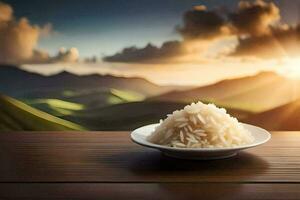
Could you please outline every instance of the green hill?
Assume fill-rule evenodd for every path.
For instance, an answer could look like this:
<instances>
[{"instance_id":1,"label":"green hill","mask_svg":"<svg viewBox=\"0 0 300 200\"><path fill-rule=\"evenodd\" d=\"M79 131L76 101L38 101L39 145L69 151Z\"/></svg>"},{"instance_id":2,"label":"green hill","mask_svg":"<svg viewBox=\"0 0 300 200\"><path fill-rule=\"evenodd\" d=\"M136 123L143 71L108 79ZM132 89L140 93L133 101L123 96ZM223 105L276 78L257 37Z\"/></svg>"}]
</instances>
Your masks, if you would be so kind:
<instances>
[{"instance_id":1,"label":"green hill","mask_svg":"<svg viewBox=\"0 0 300 200\"><path fill-rule=\"evenodd\" d=\"M77 113L75 112L81 110L85 109L85 106L81 104L71 102L58 99L32 99L34 100L28 99L22 99L23 102L32 107L52 115L57 117L61 117L67 115L73 115Z\"/></svg>"},{"instance_id":2,"label":"green hill","mask_svg":"<svg viewBox=\"0 0 300 200\"><path fill-rule=\"evenodd\" d=\"M7 96L0 95L0 130L17 130L40 131L53 131L76 130L85 130L82 126L76 124L56 117L31 107L17 100Z\"/></svg>"},{"instance_id":3,"label":"green hill","mask_svg":"<svg viewBox=\"0 0 300 200\"><path fill-rule=\"evenodd\" d=\"M102 107L114 104L125 103L135 101L141 101L145 99L147 97L143 95L143 94L128 90L123 90L112 88L108 88L110 89L95 89L73 92L73 94L71 95L66 95L62 98L57 98L60 99L70 102L81 104L88 108L92 108L100 106Z\"/></svg>"},{"instance_id":4,"label":"green hill","mask_svg":"<svg viewBox=\"0 0 300 200\"><path fill-rule=\"evenodd\" d=\"M32 107L50 114L60 118L69 115L77 115L77 111L82 111L86 109L90 109L109 106L110 105L132 102L140 101L144 100L145 97L139 94L129 91L113 89L108 90L93 92L87 92L79 94L68 94L69 98L62 99L52 98L25 99L22 99L21 101Z\"/></svg>"}]
</instances>

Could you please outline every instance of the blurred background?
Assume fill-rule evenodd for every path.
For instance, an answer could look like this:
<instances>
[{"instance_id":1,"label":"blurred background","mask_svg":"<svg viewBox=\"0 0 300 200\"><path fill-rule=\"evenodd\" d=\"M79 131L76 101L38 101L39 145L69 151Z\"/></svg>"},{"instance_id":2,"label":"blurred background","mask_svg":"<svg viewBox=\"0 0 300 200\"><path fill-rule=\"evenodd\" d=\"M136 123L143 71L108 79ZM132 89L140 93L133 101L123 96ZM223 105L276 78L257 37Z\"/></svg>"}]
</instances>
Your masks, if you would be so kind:
<instances>
[{"instance_id":1,"label":"blurred background","mask_svg":"<svg viewBox=\"0 0 300 200\"><path fill-rule=\"evenodd\" d=\"M83 0L25 0L5 0L0 2L0 130L130 130L142 125L156 122L174 110L194 101L212 102L221 107L225 107L227 111L241 121L263 127L269 130L300 130L300 0L252 1L224 0L128 0Z\"/></svg>"}]
</instances>

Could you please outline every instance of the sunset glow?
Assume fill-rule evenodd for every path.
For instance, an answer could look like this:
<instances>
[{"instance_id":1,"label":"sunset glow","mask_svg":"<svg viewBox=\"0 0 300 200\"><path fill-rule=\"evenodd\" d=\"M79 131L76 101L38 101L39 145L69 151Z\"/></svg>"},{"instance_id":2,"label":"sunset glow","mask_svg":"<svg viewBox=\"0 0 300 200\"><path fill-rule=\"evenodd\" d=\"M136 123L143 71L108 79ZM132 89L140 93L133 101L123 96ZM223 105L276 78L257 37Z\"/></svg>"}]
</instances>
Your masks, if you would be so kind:
<instances>
[{"instance_id":1,"label":"sunset glow","mask_svg":"<svg viewBox=\"0 0 300 200\"><path fill-rule=\"evenodd\" d=\"M65 70L80 75L97 73L95 74L110 74L118 76L133 77L143 77L151 81L160 85L178 85L195 85L197 86L210 84L225 79L251 75L259 73L261 71L272 71L277 72L282 63L275 60L239 59L232 59L225 58L221 59L208 59L198 60L194 62L167 63L163 64L136 64L114 63L75 63L71 65L66 63L35 65L25 65L22 67L30 71L41 73L47 75L58 73Z\"/></svg>"},{"instance_id":2,"label":"sunset glow","mask_svg":"<svg viewBox=\"0 0 300 200\"><path fill-rule=\"evenodd\" d=\"M279 74L284 76L288 78L295 79L300 79L300 58L289 58L280 62L281 67L276 70Z\"/></svg>"}]
</instances>

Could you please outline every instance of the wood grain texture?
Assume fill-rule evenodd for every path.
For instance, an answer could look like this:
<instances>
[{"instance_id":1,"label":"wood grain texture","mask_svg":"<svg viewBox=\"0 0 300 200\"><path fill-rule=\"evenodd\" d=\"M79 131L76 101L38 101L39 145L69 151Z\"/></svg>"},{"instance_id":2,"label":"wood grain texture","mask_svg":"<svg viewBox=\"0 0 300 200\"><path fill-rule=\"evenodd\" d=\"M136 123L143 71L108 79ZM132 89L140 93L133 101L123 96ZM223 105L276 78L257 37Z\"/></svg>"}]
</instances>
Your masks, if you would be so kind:
<instances>
[{"instance_id":1,"label":"wood grain texture","mask_svg":"<svg viewBox=\"0 0 300 200\"><path fill-rule=\"evenodd\" d=\"M298 200L300 195L299 184L220 184L216 183L212 184L174 184L170 183L152 184L98 184L62 184L0 184L0 199L24 199L28 200L53 199L57 200L57 199L88 200L92 199L99 200L116 200L120 199L139 200L164 200L168 199L177 200L198 199L202 199L206 200L210 199L217 200L239 200L243 199L252 200L263 200L268 199L283 200Z\"/></svg>"},{"instance_id":2,"label":"wood grain texture","mask_svg":"<svg viewBox=\"0 0 300 200\"><path fill-rule=\"evenodd\" d=\"M165 157L158 151L138 146L130 140L129 132L50 132L32 133L28 132L14 133L7 133L1 132L0 137L0 182L4 183L49 182L113 183L230 183L300 183L300 132L273 132L271 141L262 146L241 152L238 156L228 159L212 161L196 161L178 160Z\"/></svg>"}]
</instances>

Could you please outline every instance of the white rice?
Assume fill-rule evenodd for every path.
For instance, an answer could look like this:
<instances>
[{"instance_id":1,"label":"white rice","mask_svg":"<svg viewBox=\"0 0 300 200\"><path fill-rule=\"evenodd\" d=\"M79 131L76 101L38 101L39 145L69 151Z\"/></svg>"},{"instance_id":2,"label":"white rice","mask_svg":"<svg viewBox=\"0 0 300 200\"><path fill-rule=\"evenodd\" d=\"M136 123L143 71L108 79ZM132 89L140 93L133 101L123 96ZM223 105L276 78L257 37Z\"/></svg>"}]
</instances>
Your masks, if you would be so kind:
<instances>
[{"instance_id":1,"label":"white rice","mask_svg":"<svg viewBox=\"0 0 300 200\"><path fill-rule=\"evenodd\" d=\"M235 118L226 113L225 108L218 108L213 104L204 104L201 102L193 103L184 107L184 109L174 111L173 114L169 114L165 120L161 120L159 125L151 135L147 138L150 142L162 145L181 148L213 148L234 147L252 143L254 139L250 132L244 128L242 124Z\"/></svg>"}]
</instances>

